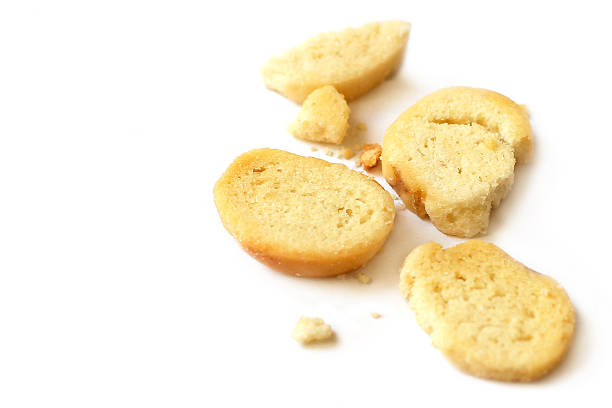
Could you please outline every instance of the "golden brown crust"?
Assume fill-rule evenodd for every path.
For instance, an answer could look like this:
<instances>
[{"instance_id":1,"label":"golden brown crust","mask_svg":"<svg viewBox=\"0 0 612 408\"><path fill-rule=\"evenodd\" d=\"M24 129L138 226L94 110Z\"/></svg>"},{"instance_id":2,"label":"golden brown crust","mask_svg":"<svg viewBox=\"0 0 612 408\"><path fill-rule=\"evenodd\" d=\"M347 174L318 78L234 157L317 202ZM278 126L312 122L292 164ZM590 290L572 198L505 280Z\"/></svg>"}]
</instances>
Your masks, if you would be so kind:
<instances>
[{"instance_id":1,"label":"golden brown crust","mask_svg":"<svg viewBox=\"0 0 612 408\"><path fill-rule=\"evenodd\" d=\"M371 248L367 251L337 260L321 259L314 260L298 259L280 255L271 255L254 246L241 245L242 248L251 256L260 262L275 270L286 274L300 277L317 278L323 278L351 272L356 270L363 266L373 257L378 253L384 244L382 241L379 245Z\"/></svg>"},{"instance_id":2,"label":"golden brown crust","mask_svg":"<svg viewBox=\"0 0 612 408\"><path fill-rule=\"evenodd\" d=\"M399 171L391 165L383 161L382 169L384 177L399 196L408 209L423 219L427 219L428 217L424 204L424 192L414 184L407 185L403 182L404 178Z\"/></svg>"},{"instance_id":3,"label":"golden brown crust","mask_svg":"<svg viewBox=\"0 0 612 408\"><path fill-rule=\"evenodd\" d=\"M372 144L364 144L362 150L363 148L360 158L362 164L365 169L369 169L375 167L378 163L380 157L382 153L382 149L380 145L376 143Z\"/></svg>"},{"instance_id":4,"label":"golden brown crust","mask_svg":"<svg viewBox=\"0 0 612 408\"><path fill-rule=\"evenodd\" d=\"M235 160L215 186L215 203L224 226L238 241L243 249L260 262L285 273L305 277L319 277L332 276L352 271L364 265L381 249L392 228L395 214L393 199L379 184L360 173L350 170L343 165L333 164L314 158L308 158L273 149L259 149L244 154Z\"/></svg>"}]
</instances>

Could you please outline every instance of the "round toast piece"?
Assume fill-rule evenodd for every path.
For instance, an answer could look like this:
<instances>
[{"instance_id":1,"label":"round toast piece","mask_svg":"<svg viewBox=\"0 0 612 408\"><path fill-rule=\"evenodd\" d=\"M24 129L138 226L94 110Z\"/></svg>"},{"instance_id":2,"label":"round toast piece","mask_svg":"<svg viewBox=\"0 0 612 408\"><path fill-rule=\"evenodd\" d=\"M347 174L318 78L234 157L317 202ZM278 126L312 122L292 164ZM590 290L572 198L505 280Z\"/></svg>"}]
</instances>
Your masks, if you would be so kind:
<instances>
[{"instance_id":1,"label":"round toast piece","mask_svg":"<svg viewBox=\"0 0 612 408\"><path fill-rule=\"evenodd\" d=\"M573 337L575 320L572 304L563 288L551 278L533 271L519 263L493 244L477 240L471 240L445 250L438 243L427 243L416 248L408 255L401 270L400 291L406 297L419 325L431 336L433 344L452 362L467 373L484 378L506 381L533 381L545 375L562 360L570 346Z\"/></svg>"},{"instance_id":2,"label":"round toast piece","mask_svg":"<svg viewBox=\"0 0 612 408\"><path fill-rule=\"evenodd\" d=\"M353 28L320 34L289 50L278 56L273 57L262 67L261 72L265 85L298 103L302 103L309 94L316 89L326 85L332 85L349 101L353 100L372 89L397 70L401 63L411 24L401 21L372 22L358 28Z\"/></svg>"},{"instance_id":3,"label":"round toast piece","mask_svg":"<svg viewBox=\"0 0 612 408\"><path fill-rule=\"evenodd\" d=\"M373 180L340 164L333 164L319 159L304 157L275 149L256 149L243 154L232 163L214 186L214 199L218 212L225 227L248 253L266 265L289 274L308 277L326 277L342 274L356 269L367 263L382 247L393 227L395 212L393 200L389 193Z\"/></svg>"},{"instance_id":4,"label":"round toast piece","mask_svg":"<svg viewBox=\"0 0 612 408\"><path fill-rule=\"evenodd\" d=\"M384 137L382 160L383 175L400 196L408 208L422 218L429 217L434 225L444 233L461 237L471 237L485 232L488 226L490 213L509 192L513 183L515 163L527 160L532 150L532 132L525 110L503 95L488 90L464 87L454 87L437 91L423 98L403 113L388 129Z\"/></svg>"}]
</instances>

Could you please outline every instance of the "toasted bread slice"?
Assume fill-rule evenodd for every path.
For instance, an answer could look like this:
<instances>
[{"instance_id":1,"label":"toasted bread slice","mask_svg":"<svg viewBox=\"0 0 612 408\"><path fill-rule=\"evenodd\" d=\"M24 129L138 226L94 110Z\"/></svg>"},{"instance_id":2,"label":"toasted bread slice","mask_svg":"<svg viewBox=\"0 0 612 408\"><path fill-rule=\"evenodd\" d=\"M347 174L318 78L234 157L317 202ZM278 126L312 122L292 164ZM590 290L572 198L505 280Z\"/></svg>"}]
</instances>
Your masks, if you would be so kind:
<instances>
[{"instance_id":1,"label":"toasted bread slice","mask_svg":"<svg viewBox=\"0 0 612 408\"><path fill-rule=\"evenodd\" d=\"M296 120L289 125L288 131L296 137L302 139L317 142L340 144L346 135L349 127L349 123L350 109L342 94L338 93L333 86L328 85L317 89L310 94L308 96L304 102Z\"/></svg>"},{"instance_id":2,"label":"toasted bread slice","mask_svg":"<svg viewBox=\"0 0 612 408\"><path fill-rule=\"evenodd\" d=\"M431 336L433 344L451 361L466 372L479 377L507 381L532 381L544 376L562 360L572 342L575 320L573 307L565 291L556 281L544 275L534 272L513 259L495 245L477 240L471 240L445 250L439 244L429 243L419 246L408 255L401 270L400 287L401 293L407 298L419 325Z\"/></svg>"},{"instance_id":3,"label":"toasted bread slice","mask_svg":"<svg viewBox=\"0 0 612 408\"><path fill-rule=\"evenodd\" d=\"M472 237L487 230L491 208L497 207L502 199L508 194L513 183L515 163L527 160L532 151L532 133L528 118L521 107L504 96L493 91L463 87L442 89L425 97L403 113L388 129L384 137L382 160L383 175L400 196L408 208L423 218L429 217L435 226L444 233L464 237Z\"/></svg>"},{"instance_id":4,"label":"toasted bread slice","mask_svg":"<svg viewBox=\"0 0 612 408\"><path fill-rule=\"evenodd\" d=\"M216 184L214 190L215 203L224 226L253 257L275 269L298 276L321 277L338 275L357 269L369 261L382 247L393 227L395 212L392 196L377 183L366 176L339 164L333 164L314 158L309 158L274 149L256 149L239 156L228 168Z\"/></svg>"},{"instance_id":5,"label":"toasted bread slice","mask_svg":"<svg viewBox=\"0 0 612 408\"><path fill-rule=\"evenodd\" d=\"M408 23L399 21L369 23L359 28L349 28L342 31L319 34L300 45L283 53L279 56L273 57L262 67L261 71L265 85L298 103L302 103L309 94L316 89L326 85L332 85L349 101L353 100L372 89L397 70L401 62L410 27Z\"/></svg>"}]
</instances>

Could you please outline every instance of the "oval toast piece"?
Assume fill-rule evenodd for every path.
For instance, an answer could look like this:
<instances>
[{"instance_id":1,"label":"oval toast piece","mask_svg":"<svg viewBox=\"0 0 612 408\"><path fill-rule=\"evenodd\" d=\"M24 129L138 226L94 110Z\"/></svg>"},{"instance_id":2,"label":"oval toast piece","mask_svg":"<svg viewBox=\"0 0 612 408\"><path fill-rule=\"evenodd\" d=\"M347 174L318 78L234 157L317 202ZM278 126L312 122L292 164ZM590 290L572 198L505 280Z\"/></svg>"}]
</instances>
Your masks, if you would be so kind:
<instances>
[{"instance_id":1,"label":"oval toast piece","mask_svg":"<svg viewBox=\"0 0 612 408\"><path fill-rule=\"evenodd\" d=\"M309 94L316 89L326 85L332 85L349 101L353 100L372 89L397 70L402 60L405 46L410 30L410 24L401 21L372 22L358 28L349 28L342 31L322 33L289 50L278 56L273 57L262 67L261 72L265 85L298 103L302 103Z\"/></svg>"},{"instance_id":2,"label":"oval toast piece","mask_svg":"<svg viewBox=\"0 0 612 408\"><path fill-rule=\"evenodd\" d=\"M429 217L436 228L447 234L463 237L472 237L487 230L491 210L499 205L501 201L509 192L513 183L515 163L527 160L532 151L532 132L527 115L521 107L503 95L488 90L464 87L455 87L440 90L424 97L403 113L386 131L383 144L382 165L383 175L400 196L408 208L422 218Z\"/></svg>"},{"instance_id":3,"label":"oval toast piece","mask_svg":"<svg viewBox=\"0 0 612 408\"><path fill-rule=\"evenodd\" d=\"M223 224L249 254L268 266L289 274L308 277L324 277L338 275L357 269L365 264L380 250L393 227L395 212L393 200L389 193L373 180L340 164L333 164L319 159L305 157L274 149L256 149L241 155L231 164L215 185L214 192L215 203Z\"/></svg>"},{"instance_id":4,"label":"oval toast piece","mask_svg":"<svg viewBox=\"0 0 612 408\"><path fill-rule=\"evenodd\" d=\"M532 381L544 376L562 360L570 346L573 337L575 320L572 304L563 288L551 278L533 271L516 261L495 245L477 240L471 240L444 250L438 243L427 243L416 248L408 255L401 270L400 291L406 297L419 325L431 336L433 344L452 362L463 370L475 376L504 381Z\"/></svg>"}]
</instances>

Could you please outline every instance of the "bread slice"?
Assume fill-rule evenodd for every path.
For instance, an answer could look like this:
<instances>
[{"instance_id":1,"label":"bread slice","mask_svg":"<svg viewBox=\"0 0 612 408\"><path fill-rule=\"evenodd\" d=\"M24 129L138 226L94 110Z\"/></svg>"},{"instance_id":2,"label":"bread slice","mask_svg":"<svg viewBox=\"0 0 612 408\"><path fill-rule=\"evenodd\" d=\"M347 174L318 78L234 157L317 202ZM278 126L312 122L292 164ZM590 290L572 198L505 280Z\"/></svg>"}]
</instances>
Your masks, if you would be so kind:
<instances>
[{"instance_id":1,"label":"bread slice","mask_svg":"<svg viewBox=\"0 0 612 408\"><path fill-rule=\"evenodd\" d=\"M298 276L321 277L338 275L357 269L366 263L380 250L393 227L395 212L393 200L389 193L373 180L340 164L333 164L314 158L309 158L274 149L256 149L241 155L228 168L215 185L214 196L216 207L224 225L246 251L260 261L277 270Z\"/></svg>"},{"instance_id":2,"label":"bread slice","mask_svg":"<svg viewBox=\"0 0 612 408\"><path fill-rule=\"evenodd\" d=\"M527 161L532 149L532 133L528 118L523 109L507 97L492 91L463 87L452 87L435 92L423 98L403 113L388 129L384 138L382 160L383 175L400 196L408 208L423 218L429 217L435 226L444 233L462 237L472 237L487 230L491 208L497 207L510 190L513 183L515 162Z\"/></svg>"},{"instance_id":3,"label":"bread slice","mask_svg":"<svg viewBox=\"0 0 612 408\"><path fill-rule=\"evenodd\" d=\"M512 258L495 245L477 240L471 240L445 250L438 243L427 243L416 248L408 255L401 270L400 291L407 298L419 324L431 337L434 346L461 369L475 376L505 381L532 381L544 376L562 360L572 342L575 320L572 304L563 288L553 279L530 270Z\"/></svg>"},{"instance_id":4,"label":"bread slice","mask_svg":"<svg viewBox=\"0 0 612 408\"><path fill-rule=\"evenodd\" d=\"M302 139L317 142L340 144L346 135L349 127L349 121L350 109L342 94L338 93L333 86L328 85L315 90L308 96L304 102L296 120L289 125L288 131L296 137Z\"/></svg>"},{"instance_id":5,"label":"bread slice","mask_svg":"<svg viewBox=\"0 0 612 408\"><path fill-rule=\"evenodd\" d=\"M314 90L326 85L332 85L350 101L369 91L398 69L401 62L410 27L408 23L399 21L369 23L359 28L349 28L342 31L319 34L298 46L270 59L261 69L262 76L266 86L277 91L293 101L300 103Z\"/></svg>"}]
</instances>

